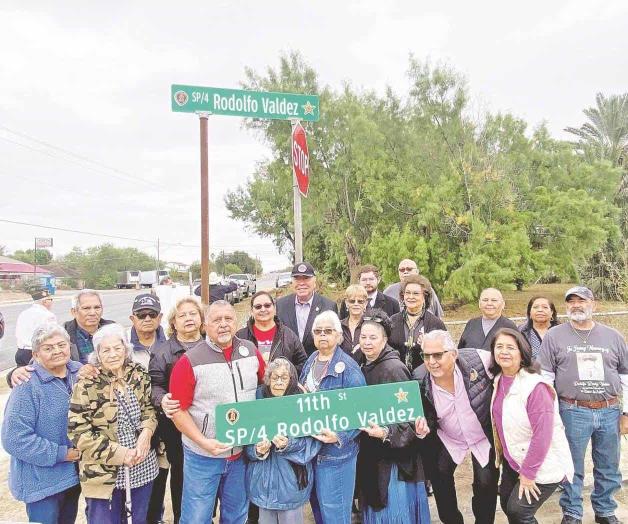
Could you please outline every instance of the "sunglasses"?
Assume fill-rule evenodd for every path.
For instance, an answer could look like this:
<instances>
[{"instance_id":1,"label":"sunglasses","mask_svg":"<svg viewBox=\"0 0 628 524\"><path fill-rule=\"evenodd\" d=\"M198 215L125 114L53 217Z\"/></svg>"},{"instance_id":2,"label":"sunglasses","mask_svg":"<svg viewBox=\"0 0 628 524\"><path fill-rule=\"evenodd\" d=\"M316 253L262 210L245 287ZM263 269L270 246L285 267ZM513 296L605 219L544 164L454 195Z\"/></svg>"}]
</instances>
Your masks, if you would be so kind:
<instances>
[{"instance_id":1,"label":"sunglasses","mask_svg":"<svg viewBox=\"0 0 628 524\"><path fill-rule=\"evenodd\" d=\"M428 362L431 358L432 359L437 362L441 361L443 357L448 351L443 351L445 352L441 352L431 353L427 354L423 352L419 353L424 362Z\"/></svg>"},{"instance_id":2,"label":"sunglasses","mask_svg":"<svg viewBox=\"0 0 628 524\"><path fill-rule=\"evenodd\" d=\"M320 328L316 328L312 330L314 334L319 336L324 333L326 335L332 335L335 331L334 329L330 328L326 328L322 329Z\"/></svg>"},{"instance_id":3,"label":"sunglasses","mask_svg":"<svg viewBox=\"0 0 628 524\"><path fill-rule=\"evenodd\" d=\"M398 270L400 272L411 272L416 268L408 267L399 267Z\"/></svg>"},{"instance_id":4,"label":"sunglasses","mask_svg":"<svg viewBox=\"0 0 628 524\"><path fill-rule=\"evenodd\" d=\"M366 303L366 300L362 299L346 299L346 302L350 304L358 304L362 305Z\"/></svg>"},{"instance_id":5,"label":"sunglasses","mask_svg":"<svg viewBox=\"0 0 628 524\"><path fill-rule=\"evenodd\" d=\"M154 311L140 311L133 314L139 319L142 320L146 319L146 317L151 317L149 318L154 319L158 317L159 313L158 313Z\"/></svg>"},{"instance_id":6,"label":"sunglasses","mask_svg":"<svg viewBox=\"0 0 628 524\"><path fill-rule=\"evenodd\" d=\"M270 303L257 304L253 305L253 309L258 310L258 311L262 309L263 308L267 309L271 309L273 306L273 304L269 302Z\"/></svg>"}]
</instances>

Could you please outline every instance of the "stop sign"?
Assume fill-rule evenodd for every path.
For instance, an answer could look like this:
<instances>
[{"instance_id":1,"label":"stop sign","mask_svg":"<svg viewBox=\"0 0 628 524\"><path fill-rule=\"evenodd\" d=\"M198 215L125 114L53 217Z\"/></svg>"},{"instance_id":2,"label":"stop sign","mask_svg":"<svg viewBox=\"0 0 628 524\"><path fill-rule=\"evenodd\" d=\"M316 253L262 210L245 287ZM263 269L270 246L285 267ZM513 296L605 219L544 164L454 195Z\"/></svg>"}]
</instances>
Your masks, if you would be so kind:
<instances>
[{"instance_id":1,"label":"stop sign","mask_svg":"<svg viewBox=\"0 0 628 524\"><path fill-rule=\"evenodd\" d=\"M305 130L299 122L293 127L292 138L292 163L300 193L306 198L309 186L309 177L310 173L309 164L309 153L307 145Z\"/></svg>"}]
</instances>

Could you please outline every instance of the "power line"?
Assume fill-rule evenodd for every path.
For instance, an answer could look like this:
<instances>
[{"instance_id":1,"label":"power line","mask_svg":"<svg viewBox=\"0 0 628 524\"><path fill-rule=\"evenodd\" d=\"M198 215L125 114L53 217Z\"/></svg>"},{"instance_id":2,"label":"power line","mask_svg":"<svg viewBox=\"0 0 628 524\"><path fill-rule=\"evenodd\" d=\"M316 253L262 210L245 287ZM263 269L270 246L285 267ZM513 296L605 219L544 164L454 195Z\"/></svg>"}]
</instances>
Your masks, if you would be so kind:
<instances>
[{"instance_id":1,"label":"power line","mask_svg":"<svg viewBox=\"0 0 628 524\"><path fill-rule=\"evenodd\" d=\"M109 166L101 162L93 160L85 156L78 154L66 149L33 137L25 133L16 131L0 124L0 128L10 133L58 151L82 161L95 165L102 169L116 173L131 180L150 185L154 185L154 182L142 178L114 167ZM13 141L4 137L0 137L4 140L30 149L44 154L69 161L69 159L52 155L48 152L43 151L21 143ZM90 168L99 173L103 172Z\"/></svg>"}]
</instances>

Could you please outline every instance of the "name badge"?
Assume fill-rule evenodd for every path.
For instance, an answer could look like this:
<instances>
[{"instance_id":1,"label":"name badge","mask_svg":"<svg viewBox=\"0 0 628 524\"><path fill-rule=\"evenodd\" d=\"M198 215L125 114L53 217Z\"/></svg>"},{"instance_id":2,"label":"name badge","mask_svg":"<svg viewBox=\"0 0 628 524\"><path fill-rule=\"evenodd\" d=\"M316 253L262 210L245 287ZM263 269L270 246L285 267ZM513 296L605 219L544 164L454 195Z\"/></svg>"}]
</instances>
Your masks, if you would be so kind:
<instances>
[{"instance_id":1,"label":"name badge","mask_svg":"<svg viewBox=\"0 0 628 524\"><path fill-rule=\"evenodd\" d=\"M245 357L249 356L249 350L248 348L244 346L240 346L238 350L240 355L243 357Z\"/></svg>"}]
</instances>

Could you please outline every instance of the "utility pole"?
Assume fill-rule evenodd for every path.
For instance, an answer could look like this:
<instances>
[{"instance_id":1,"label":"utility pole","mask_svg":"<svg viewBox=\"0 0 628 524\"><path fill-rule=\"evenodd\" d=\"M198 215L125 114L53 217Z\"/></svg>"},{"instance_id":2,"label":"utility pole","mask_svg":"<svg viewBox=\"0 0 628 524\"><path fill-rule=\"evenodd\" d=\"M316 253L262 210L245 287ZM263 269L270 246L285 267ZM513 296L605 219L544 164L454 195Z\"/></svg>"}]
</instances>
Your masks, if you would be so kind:
<instances>
[{"instance_id":1,"label":"utility pole","mask_svg":"<svg viewBox=\"0 0 628 524\"><path fill-rule=\"evenodd\" d=\"M157 238L157 271L161 270L160 269L160 241L158 236ZM158 273L157 274L158 276Z\"/></svg>"},{"instance_id":2,"label":"utility pole","mask_svg":"<svg viewBox=\"0 0 628 524\"><path fill-rule=\"evenodd\" d=\"M208 192L209 191L208 182L208 113L199 113L200 128L201 172L201 274L201 300L203 304L209 304L209 231Z\"/></svg>"}]
</instances>

